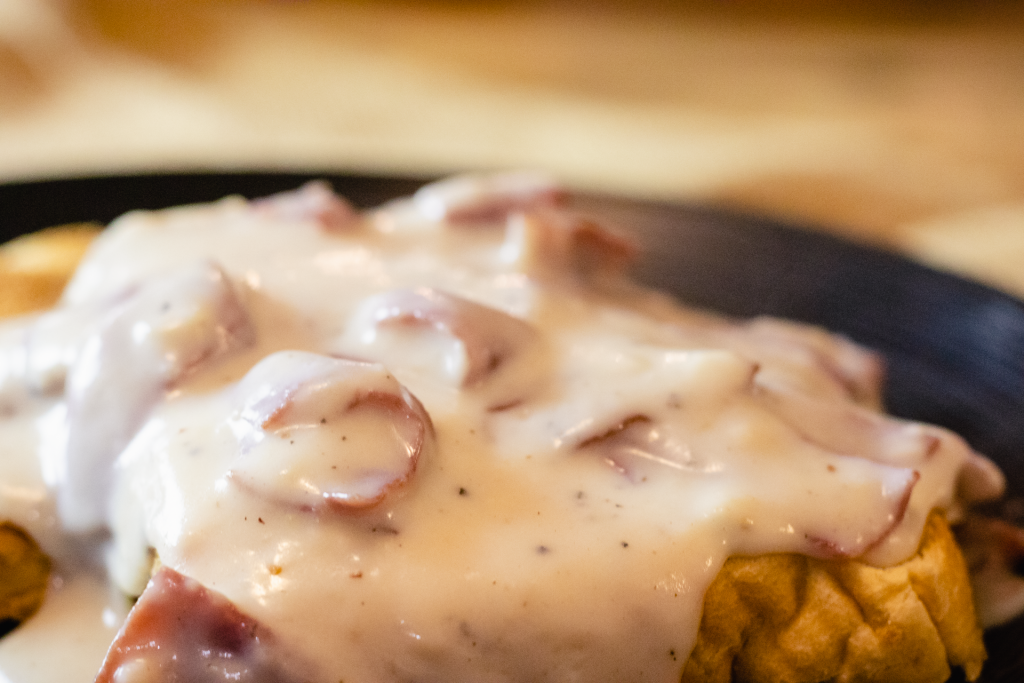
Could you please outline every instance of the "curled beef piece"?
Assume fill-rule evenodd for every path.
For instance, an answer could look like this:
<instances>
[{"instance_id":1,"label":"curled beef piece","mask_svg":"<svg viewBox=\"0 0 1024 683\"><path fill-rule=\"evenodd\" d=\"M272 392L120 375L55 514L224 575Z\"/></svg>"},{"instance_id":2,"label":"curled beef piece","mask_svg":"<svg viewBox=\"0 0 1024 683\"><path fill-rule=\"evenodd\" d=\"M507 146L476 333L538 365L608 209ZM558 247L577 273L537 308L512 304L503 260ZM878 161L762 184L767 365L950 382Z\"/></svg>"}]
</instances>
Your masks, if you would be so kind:
<instances>
[{"instance_id":1,"label":"curled beef piece","mask_svg":"<svg viewBox=\"0 0 1024 683\"><path fill-rule=\"evenodd\" d=\"M646 415L637 414L626 418L620 422L609 427L605 432L584 438L577 446L577 450L595 455L632 482L636 483L646 481L649 476L658 476L657 468L666 467L671 469L700 471L704 466L686 445L671 439L664 428Z\"/></svg>"},{"instance_id":2,"label":"curled beef piece","mask_svg":"<svg viewBox=\"0 0 1024 683\"><path fill-rule=\"evenodd\" d=\"M787 370L792 378L812 371L831 380L841 393L859 403L879 410L881 406L881 393L884 376L884 363L879 355L842 337L812 326L770 318L756 318L743 326L750 335L736 340L743 340L743 352L750 357L763 362L765 368L761 380L769 382L783 379L782 375L774 376L774 368L779 365Z\"/></svg>"},{"instance_id":3,"label":"curled beef piece","mask_svg":"<svg viewBox=\"0 0 1024 683\"><path fill-rule=\"evenodd\" d=\"M433 426L421 404L380 365L331 358L304 352L280 352L265 359L255 366L239 384L241 407L231 425L240 441L240 453L228 474L229 480L278 502L311 511L349 512L374 506L413 475L424 450L433 440Z\"/></svg>"},{"instance_id":4,"label":"curled beef piece","mask_svg":"<svg viewBox=\"0 0 1024 683\"><path fill-rule=\"evenodd\" d=\"M500 220L512 211L557 205L566 194L552 179L542 174L523 172L510 172L490 175L457 176L426 185L418 190L413 197L413 203L421 215L429 219L439 221L445 220L453 224L485 223Z\"/></svg>"},{"instance_id":5,"label":"curled beef piece","mask_svg":"<svg viewBox=\"0 0 1024 683\"><path fill-rule=\"evenodd\" d=\"M761 396L770 409L804 438L827 451L845 455L858 456L880 463L900 467L918 467L934 456L945 443L954 448L967 448L960 439L951 433L922 424L895 419L856 404L822 400L793 392L766 390L761 390Z\"/></svg>"},{"instance_id":6,"label":"curled beef piece","mask_svg":"<svg viewBox=\"0 0 1024 683\"><path fill-rule=\"evenodd\" d=\"M669 476L705 477L710 490L723 485L736 494L736 499L747 501L744 509L750 520L770 528L785 528L787 520L799 518L792 509L803 493L796 484L781 499L776 491L765 489L766 481L773 481L771 473L765 472L766 462L749 472L735 472L737 462L719 457L706 443L694 446L676 434L671 425L643 415L634 415L580 441L575 448L579 455L598 458L632 485L643 486ZM822 465L804 478L814 490L819 505L826 506L832 501L850 498L863 502L858 529L843 523L843 515L826 508L810 527L788 531L800 539L801 551L820 558L856 558L880 544L903 520L914 488L920 477L915 469L881 464L858 458L822 453ZM739 444L728 441L716 445L722 449L743 448Z\"/></svg>"},{"instance_id":7,"label":"curled beef piece","mask_svg":"<svg viewBox=\"0 0 1024 683\"><path fill-rule=\"evenodd\" d=\"M565 429L558 441L570 445L573 458L586 458L606 465L616 488L643 487L671 508L675 481L700 479L700 493L693 501L698 505L718 505L730 500L735 515L763 535L778 534L781 547L819 557L858 557L878 546L901 524L935 441L931 434L849 403L834 404L804 397L775 396L757 383L759 366L732 352L690 352L654 355L648 372L617 386L618 403L593 401L591 410L583 415L551 416L538 421ZM958 452L941 452L956 462ZM622 404L634 406L632 411L622 411ZM780 461L796 464L780 468ZM804 411L815 409L806 420ZM821 510L808 517L808 510Z\"/></svg>"},{"instance_id":8,"label":"curled beef piece","mask_svg":"<svg viewBox=\"0 0 1024 683\"><path fill-rule=\"evenodd\" d=\"M454 357L445 359L440 373L448 375L456 386L473 387L499 371L504 365L537 341L539 335L530 324L496 309L433 289L421 288L414 290L396 290L372 297L361 305L350 326L359 343L369 344L367 351L372 354L381 350L371 346L382 330L409 330L432 331L450 339L456 346ZM424 339L411 339L410 348L401 348L402 358L406 363L422 352Z\"/></svg>"},{"instance_id":9,"label":"curled beef piece","mask_svg":"<svg viewBox=\"0 0 1024 683\"><path fill-rule=\"evenodd\" d=\"M347 231L359 223L359 215L356 209L345 199L335 194L328 183L321 181L311 181L295 190L280 193L254 201L252 205L259 213L281 220L302 222L311 221L324 231L330 233Z\"/></svg>"},{"instance_id":10,"label":"curled beef piece","mask_svg":"<svg viewBox=\"0 0 1024 683\"><path fill-rule=\"evenodd\" d=\"M1024 608L1024 530L998 518L971 515L957 529L957 535L970 571L979 621L984 628L994 627L1010 621L1020 615Z\"/></svg>"},{"instance_id":11,"label":"curled beef piece","mask_svg":"<svg viewBox=\"0 0 1024 683\"><path fill-rule=\"evenodd\" d=\"M505 261L515 265L521 270L532 273L567 274L574 276L607 276L621 274L634 260L637 250L631 241L588 218L578 216L569 212L549 209L540 209L511 215L508 219L505 242L502 248L502 255Z\"/></svg>"},{"instance_id":12,"label":"curled beef piece","mask_svg":"<svg viewBox=\"0 0 1024 683\"><path fill-rule=\"evenodd\" d=\"M253 618L243 613L222 595L167 567L162 567L152 578L112 644L97 676L96 683L209 683L228 681L243 683L300 683L306 679L290 671L278 661L272 635Z\"/></svg>"},{"instance_id":13,"label":"curled beef piece","mask_svg":"<svg viewBox=\"0 0 1024 683\"><path fill-rule=\"evenodd\" d=\"M90 530L104 525L112 463L143 422L160 395L197 369L201 365L254 342L256 336L248 316L229 279L219 267L205 263L150 282L114 308L84 341L69 370L66 383L67 411L67 444L53 468L58 476L58 504L63 523L72 530Z\"/></svg>"},{"instance_id":14,"label":"curled beef piece","mask_svg":"<svg viewBox=\"0 0 1024 683\"><path fill-rule=\"evenodd\" d=\"M1006 488L1006 481L1005 476L996 464L987 458L971 450L960 472L957 488L957 497L964 504L974 504L979 502L995 500L1002 496Z\"/></svg>"}]
</instances>

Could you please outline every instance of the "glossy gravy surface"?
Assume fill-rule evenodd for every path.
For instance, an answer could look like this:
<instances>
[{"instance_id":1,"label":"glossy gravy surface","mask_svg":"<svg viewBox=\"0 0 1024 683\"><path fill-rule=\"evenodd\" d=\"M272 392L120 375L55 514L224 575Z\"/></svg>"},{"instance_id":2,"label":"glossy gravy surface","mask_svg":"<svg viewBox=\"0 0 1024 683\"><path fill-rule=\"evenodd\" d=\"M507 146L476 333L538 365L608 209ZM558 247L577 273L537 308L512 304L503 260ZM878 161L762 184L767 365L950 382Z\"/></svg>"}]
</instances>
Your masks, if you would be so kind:
<instances>
[{"instance_id":1,"label":"glossy gravy surface","mask_svg":"<svg viewBox=\"0 0 1024 683\"><path fill-rule=\"evenodd\" d=\"M789 551L894 564L914 552L926 516L935 506L957 511L957 488L977 498L999 488L998 474L955 436L938 428L896 421L877 413L877 363L869 354L822 332L770 321L735 323L679 308L665 297L636 288L619 273L627 246L594 225L561 212L554 190L528 179L454 181L362 215L316 186L256 203L231 198L209 205L126 215L98 239L55 312L11 323L3 330L3 487L0 511L36 536L67 577L109 529L105 560L114 584L134 596L146 585L153 558L225 596L273 632L278 655L314 681L677 681L696 635L704 591L728 555ZM19 672L18 657L2 643L0 667ZM11 675L12 681L51 680L52 675Z\"/></svg>"}]
</instances>

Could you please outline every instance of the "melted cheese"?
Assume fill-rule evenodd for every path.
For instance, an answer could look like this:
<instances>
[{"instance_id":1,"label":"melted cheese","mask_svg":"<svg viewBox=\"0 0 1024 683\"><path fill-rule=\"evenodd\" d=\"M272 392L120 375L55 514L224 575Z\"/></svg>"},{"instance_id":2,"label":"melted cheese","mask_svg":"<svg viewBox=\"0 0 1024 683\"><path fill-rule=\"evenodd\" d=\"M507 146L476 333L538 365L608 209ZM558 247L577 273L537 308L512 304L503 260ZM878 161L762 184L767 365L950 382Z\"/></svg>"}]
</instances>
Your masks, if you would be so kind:
<instances>
[{"instance_id":1,"label":"melted cheese","mask_svg":"<svg viewBox=\"0 0 1024 683\"><path fill-rule=\"evenodd\" d=\"M944 430L885 418L871 406L873 360L847 343L813 331L774 323L736 324L686 310L624 281L610 266L623 252L614 238L570 222L548 206L557 194L542 182L444 184L361 216L316 188L254 204L239 199L120 218L94 245L56 312L7 325L0 384L5 406L0 514L29 528L67 576L109 528L107 563L113 582L132 595L146 584L151 556L222 594L273 632L281 652L317 681L677 681L698 628L703 592L729 554L789 551L894 564L912 553L931 508L954 508L958 474L968 465L985 496L1000 488L999 474ZM0 649L0 672L22 683L32 678L6 641Z\"/></svg>"}]
</instances>

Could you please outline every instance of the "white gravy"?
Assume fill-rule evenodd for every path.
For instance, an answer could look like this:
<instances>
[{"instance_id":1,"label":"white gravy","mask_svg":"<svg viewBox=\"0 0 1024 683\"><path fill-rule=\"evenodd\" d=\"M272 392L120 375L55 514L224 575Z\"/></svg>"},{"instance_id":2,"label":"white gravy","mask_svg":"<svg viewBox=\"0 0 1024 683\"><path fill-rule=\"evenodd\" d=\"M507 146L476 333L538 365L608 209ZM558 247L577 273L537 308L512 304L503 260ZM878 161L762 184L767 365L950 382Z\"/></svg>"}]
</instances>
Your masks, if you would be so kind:
<instances>
[{"instance_id":1,"label":"white gravy","mask_svg":"<svg viewBox=\"0 0 1024 683\"><path fill-rule=\"evenodd\" d=\"M0 515L26 527L53 558L66 587L52 594L40 614L0 643L0 681L89 680L113 631L96 623L110 601L91 575L74 568L110 532L106 563L115 585L136 596L147 583L152 548L161 562L219 592L273 632L280 652L318 681L677 681L697 632L704 591L728 555L786 551L893 564L912 554L931 508L956 509L960 472L970 471L976 498L997 493L1002 483L995 469L944 429L892 420L876 412L875 362L869 354L818 331L772 322L732 323L688 310L627 283L614 268L625 247L593 227L580 228L553 209L558 192L537 179L512 176L452 181L359 216L317 186L255 204L231 197L215 204L124 215L97 240L55 312L6 324L0 386L7 416L0 420ZM64 632L85 639L65 663L44 655Z\"/></svg>"}]
</instances>

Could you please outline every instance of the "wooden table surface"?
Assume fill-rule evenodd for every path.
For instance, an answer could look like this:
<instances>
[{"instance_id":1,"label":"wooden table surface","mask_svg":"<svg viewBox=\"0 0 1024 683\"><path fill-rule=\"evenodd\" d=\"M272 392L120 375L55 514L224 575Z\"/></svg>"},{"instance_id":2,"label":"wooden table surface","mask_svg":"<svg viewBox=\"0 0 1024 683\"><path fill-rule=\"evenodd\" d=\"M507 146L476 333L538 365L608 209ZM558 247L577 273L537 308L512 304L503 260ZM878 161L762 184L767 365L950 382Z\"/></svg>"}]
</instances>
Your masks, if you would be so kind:
<instances>
[{"instance_id":1,"label":"wooden table surface","mask_svg":"<svg viewBox=\"0 0 1024 683\"><path fill-rule=\"evenodd\" d=\"M350 171L430 173L482 168L543 167L575 186L655 197L704 200L809 223L959 271L1024 295L1024 5L1004 2L855 2L836 9L801 0L785 2L426 2L86 0L0 0L0 181L158 169L319 167Z\"/></svg>"}]
</instances>

